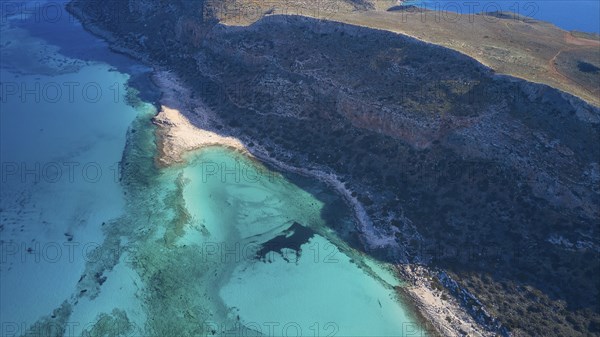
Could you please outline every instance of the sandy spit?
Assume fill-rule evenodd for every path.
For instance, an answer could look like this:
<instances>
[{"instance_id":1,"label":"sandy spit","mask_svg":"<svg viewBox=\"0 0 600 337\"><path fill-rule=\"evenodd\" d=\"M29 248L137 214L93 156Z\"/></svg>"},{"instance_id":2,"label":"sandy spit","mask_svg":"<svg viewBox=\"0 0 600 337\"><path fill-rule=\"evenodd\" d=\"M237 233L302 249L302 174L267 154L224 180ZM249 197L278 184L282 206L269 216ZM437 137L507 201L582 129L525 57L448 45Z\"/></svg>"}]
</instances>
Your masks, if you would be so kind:
<instances>
[{"instance_id":1,"label":"sandy spit","mask_svg":"<svg viewBox=\"0 0 600 337\"><path fill-rule=\"evenodd\" d=\"M156 140L158 151L156 162L161 168L185 162L185 155L191 151L210 146L225 146L249 154L245 145L236 138L219 135L214 131L211 119L212 115L209 109L200 102L192 99L189 90L183 86L174 74L163 70L156 70L153 76L153 80L162 91L160 102L160 111L153 119L153 123L158 126L156 130Z\"/></svg>"}]
</instances>

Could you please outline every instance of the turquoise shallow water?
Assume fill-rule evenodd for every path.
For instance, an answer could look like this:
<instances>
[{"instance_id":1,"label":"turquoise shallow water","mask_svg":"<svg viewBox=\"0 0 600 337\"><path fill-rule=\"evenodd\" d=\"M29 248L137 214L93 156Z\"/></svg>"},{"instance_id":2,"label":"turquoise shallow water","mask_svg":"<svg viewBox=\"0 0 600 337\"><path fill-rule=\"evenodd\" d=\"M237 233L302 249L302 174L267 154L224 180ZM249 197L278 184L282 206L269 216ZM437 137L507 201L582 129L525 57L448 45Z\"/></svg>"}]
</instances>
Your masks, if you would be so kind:
<instances>
[{"instance_id":1,"label":"turquoise shallow water","mask_svg":"<svg viewBox=\"0 0 600 337\"><path fill-rule=\"evenodd\" d=\"M392 290L361 269L326 239L321 236L317 236L301 247L305 254L291 262L276 254L269 262L255 262L251 261L236 268L231 279L220 291L220 296L235 312L246 326L255 327L264 332L269 328L277 335L315 335L364 336L416 336L422 334L415 332L418 326L407 314Z\"/></svg>"},{"instance_id":2,"label":"turquoise shallow water","mask_svg":"<svg viewBox=\"0 0 600 337\"><path fill-rule=\"evenodd\" d=\"M0 37L2 66L0 70L0 145L1 157L0 205L2 249L0 259L0 308L4 322L17 322L29 325L41 316L49 313L70 296L85 267L82 246L87 243L94 244L103 240L100 224L120 215L125 204L117 175L127 130L138 111L125 103L125 88L130 75L110 70L113 66L100 62L88 62L61 54L58 47L32 35L25 29L3 20ZM86 85L89 89L85 95L83 89Z\"/></svg>"},{"instance_id":3,"label":"turquoise shallow water","mask_svg":"<svg viewBox=\"0 0 600 337\"><path fill-rule=\"evenodd\" d=\"M325 204L306 191L286 180L283 176L269 171L239 154L223 149L215 148L202 151L183 172L187 182L184 189L185 202L196 224L202 227L206 235L197 239L205 244L224 244L211 257L225 259L224 263L231 262L232 274L220 284L219 294L230 315L235 315L245 328L273 335L296 335L381 336L421 335L415 332L417 325L400 303L394 289L382 279L375 279L367 261L373 266L374 262L340 242L321 216ZM258 258L255 252L283 231L289 240L268 253L265 259ZM294 240L293 233L285 232L295 222L314 231L314 235L304 242ZM346 217L336 220L352 222L348 211ZM300 250L296 252L294 244L299 244ZM332 240L342 247L337 247Z\"/></svg>"},{"instance_id":4,"label":"turquoise shallow water","mask_svg":"<svg viewBox=\"0 0 600 337\"><path fill-rule=\"evenodd\" d=\"M44 324L64 328L65 335L117 333L133 336L265 335L270 336L422 336L407 306L399 300L395 287L402 283L391 275L389 267L351 248L330 228L355 226L349 208L324 185L311 179L281 174L244 155L217 146L191 154L186 165L160 169L155 166L155 129L151 122L155 107L135 97L152 97L151 90L132 91L132 82L140 89L149 69L106 51L106 46L83 31L77 22L53 24L3 21L0 40L3 64L0 70L2 89L0 136L2 171L0 285L1 335L18 336L28 331L35 335Z\"/></svg>"}]
</instances>

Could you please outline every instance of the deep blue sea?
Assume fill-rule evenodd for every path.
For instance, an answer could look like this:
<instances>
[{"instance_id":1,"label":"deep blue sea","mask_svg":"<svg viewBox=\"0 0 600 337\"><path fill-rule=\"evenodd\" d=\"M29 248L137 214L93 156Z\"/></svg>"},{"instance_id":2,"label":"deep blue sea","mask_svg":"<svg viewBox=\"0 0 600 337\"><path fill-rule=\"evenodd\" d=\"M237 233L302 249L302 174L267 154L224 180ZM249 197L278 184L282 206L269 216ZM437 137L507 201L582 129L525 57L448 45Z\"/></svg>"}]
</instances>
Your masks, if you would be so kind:
<instances>
[{"instance_id":1,"label":"deep blue sea","mask_svg":"<svg viewBox=\"0 0 600 337\"><path fill-rule=\"evenodd\" d=\"M464 13L475 13L495 11L509 11L513 12L536 19L550 22L566 30L574 30L578 31L600 33L600 0L556 0L534 1L502 0L427 0L423 1L419 0L413 1L408 0L405 4L410 4L435 10Z\"/></svg>"}]
</instances>

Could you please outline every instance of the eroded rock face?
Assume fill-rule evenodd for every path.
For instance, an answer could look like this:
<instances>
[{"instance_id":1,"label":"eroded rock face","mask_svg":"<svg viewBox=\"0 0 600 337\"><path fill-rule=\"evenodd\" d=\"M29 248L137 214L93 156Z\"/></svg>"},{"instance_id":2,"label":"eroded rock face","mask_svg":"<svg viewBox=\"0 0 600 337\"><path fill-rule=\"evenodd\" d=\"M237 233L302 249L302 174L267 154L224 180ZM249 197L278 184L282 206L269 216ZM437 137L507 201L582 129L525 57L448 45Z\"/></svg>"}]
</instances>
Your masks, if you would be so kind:
<instances>
[{"instance_id":1,"label":"eroded rock face","mask_svg":"<svg viewBox=\"0 0 600 337\"><path fill-rule=\"evenodd\" d=\"M269 150L276 159L292 165L318 167L338 173L357 194L377 228L395 238L402 250L367 246L363 248L383 259L425 261L447 270L458 283L480 298L481 302L511 330L528 335L583 335L599 326L599 264L600 236L598 226L600 135L600 110L553 88L499 75L464 55L392 33L299 17L270 16L248 27L226 27L211 18L192 16L185 2L166 3L143 0L144 22L129 24L102 21L103 27L121 35L116 43L141 52L175 70L222 121L222 132L245 138ZM90 6L85 11L96 13Z\"/></svg>"}]
</instances>

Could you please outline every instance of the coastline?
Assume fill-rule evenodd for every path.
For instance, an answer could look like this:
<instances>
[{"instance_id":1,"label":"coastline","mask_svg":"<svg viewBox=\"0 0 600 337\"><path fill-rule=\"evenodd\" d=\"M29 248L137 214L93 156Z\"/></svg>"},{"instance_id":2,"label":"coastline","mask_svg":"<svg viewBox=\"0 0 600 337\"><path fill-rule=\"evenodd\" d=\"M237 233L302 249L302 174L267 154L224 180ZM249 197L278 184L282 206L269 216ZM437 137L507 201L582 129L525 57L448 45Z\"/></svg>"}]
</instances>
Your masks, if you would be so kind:
<instances>
[{"instance_id":1,"label":"coastline","mask_svg":"<svg viewBox=\"0 0 600 337\"><path fill-rule=\"evenodd\" d=\"M197 99L190 97L190 90L179 81L176 75L153 65L148 56L120 45L116 37L88 21L86 15L72 6L67 6L68 11L80 20L84 29L106 41L110 49L146 63L154 68L153 77L154 82L162 93L159 113L152 119L157 128L156 133L157 139L158 155L155 160L159 167L164 167L183 163L185 154L195 150L217 145L229 147L261 160L283 170L320 180L340 194L353 210L358 225L363 229L362 233L365 239L375 246L379 243L376 236L369 237L368 230L373 229L371 221L364 208L335 174L312 168L297 168L279 161L273 158L266 149L255 146L251 149L241 139L219 135L214 128L214 115ZM445 289L436 291L429 286L431 274L426 267L406 264L396 266L398 275L410 285L398 289L399 295L409 300L410 305L426 329L433 327L433 334L443 336L462 336L466 334L474 336L495 336L495 333L488 331L473 318ZM445 320L448 314L459 320ZM442 294L448 294L448 300L442 300Z\"/></svg>"},{"instance_id":2,"label":"coastline","mask_svg":"<svg viewBox=\"0 0 600 337\"><path fill-rule=\"evenodd\" d=\"M223 136L216 133L212 124L216 117L197 99L192 98L189 90L177 78L175 74L161 70L156 70L154 78L163 95L161 99L162 109L153 120L157 128L157 144L160 151L156 161L164 166L174 165L183 163L185 154L195 150L213 146L225 146L241 152L282 170L317 179L336 191L353 210L355 219L362 232L364 243L372 247L379 247L390 242L375 233L370 219L361 203L352 195L352 191L345 186L335 174L312 168L300 168L289 165L275 159L263 148L255 146L251 148L245 146L243 141L237 138ZM494 336L494 333L488 332L471 317L450 294L445 294L445 290L436 290L431 287L433 277L426 267L408 264L396 264L397 276L409 285L397 288L400 297L406 299L419 320L430 334L432 329L440 336L459 337L465 332L472 336ZM175 110L164 105L179 106L182 110Z\"/></svg>"}]
</instances>

